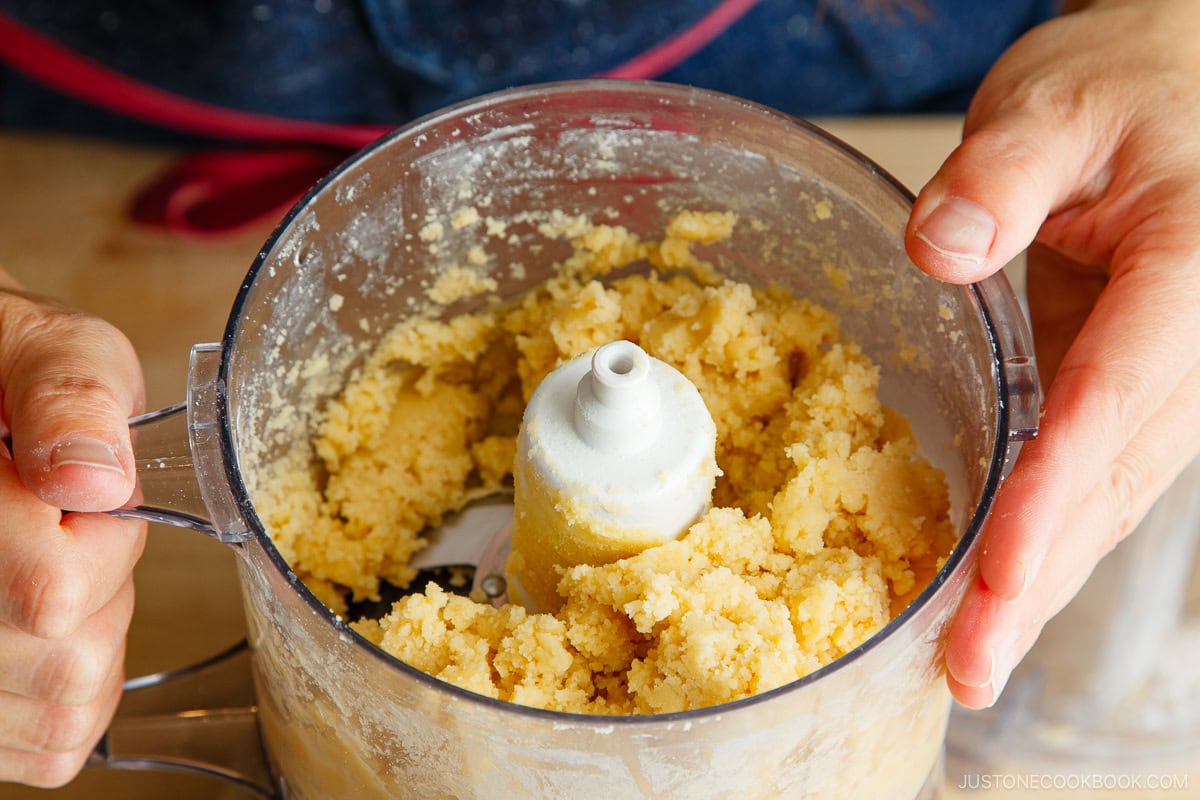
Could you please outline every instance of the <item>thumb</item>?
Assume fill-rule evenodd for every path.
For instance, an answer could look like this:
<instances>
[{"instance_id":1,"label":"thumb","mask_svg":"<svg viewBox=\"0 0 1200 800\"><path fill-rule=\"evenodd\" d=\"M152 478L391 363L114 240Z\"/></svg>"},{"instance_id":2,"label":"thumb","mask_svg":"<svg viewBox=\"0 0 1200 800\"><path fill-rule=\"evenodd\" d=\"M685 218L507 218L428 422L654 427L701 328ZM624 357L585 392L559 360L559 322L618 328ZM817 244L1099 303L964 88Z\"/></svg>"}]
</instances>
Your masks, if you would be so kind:
<instances>
[{"instance_id":1,"label":"thumb","mask_svg":"<svg viewBox=\"0 0 1200 800\"><path fill-rule=\"evenodd\" d=\"M44 301L15 293L0 292L0 392L3 398L3 419L11 433L13 456L23 483L49 506L78 511L101 511L119 507L132 495L135 479L128 416L143 409L142 376L136 355L126 337L102 320Z\"/></svg>"},{"instance_id":2,"label":"thumb","mask_svg":"<svg viewBox=\"0 0 1200 800\"><path fill-rule=\"evenodd\" d=\"M1000 269L1033 242L1047 216L1067 206L1089 181L1087 135L1074 125L1021 109L994 112L974 128L969 124L963 140L920 193L914 205L905 234L905 245L914 263L934 277L956 283L970 283L984 278Z\"/></svg>"}]
</instances>

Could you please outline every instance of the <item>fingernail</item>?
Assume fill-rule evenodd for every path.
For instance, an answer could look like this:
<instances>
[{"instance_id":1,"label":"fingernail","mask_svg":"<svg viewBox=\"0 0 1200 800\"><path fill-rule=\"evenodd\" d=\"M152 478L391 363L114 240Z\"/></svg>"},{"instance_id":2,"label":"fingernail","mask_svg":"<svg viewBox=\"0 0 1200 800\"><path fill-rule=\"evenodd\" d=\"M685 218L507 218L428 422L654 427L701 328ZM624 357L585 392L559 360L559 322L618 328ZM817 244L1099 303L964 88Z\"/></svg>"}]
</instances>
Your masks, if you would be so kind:
<instances>
[{"instance_id":1,"label":"fingernail","mask_svg":"<svg viewBox=\"0 0 1200 800\"><path fill-rule=\"evenodd\" d=\"M1022 654L1017 651L1017 646L1021 636L1020 631L1014 630L1004 637L1002 641L993 645L990 651L990 656L992 660L992 672L988 683L992 696L990 705L994 705L1001 695L1010 679L1019 661Z\"/></svg>"},{"instance_id":2,"label":"fingernail","mask_svg":"<svg viewBox=\"0 0 1200 800\"><path fill-rule=\"evenodd\" d=\"M918 230L916 236L941 254L956 259L978 263L986 258L996 234L996 225L989 212L975 203L959 198L952 197L942 201L926 219Z\"/></svg>"},{"instance_id":3,"label":"fingernail","mask_svg":"<svg viewBox=\"0 0 1200 800\"><path fill-rule=\"evenodd\" d=\"M1008 602L1014 603L1020 601L1023 597L1028 589L1032 581L1032 569L1030 564L1026 563L1022 563L1022 573L1020 585L1016 593Z\"/></svg>"},{"instance_id":4,"label":"fingernail","mask_svg":"<svg viewBox=\"0 0 1200 800\"><path fill-rule=\"evenodd\" d=\"M998 687L995 682L991 682L986 687L989 694L989 699L984 703L983 708L990 708L994 706L998 700L1003 687L1001 686Z\"/></svg>"},{"instance_id":5,"label":"fingernail","mask_svg":"<svg viewBox=\"0 0 1200 800\"><path fill-rule=\"evenodd\" d=\"M987 688L991 686L995 679L996 666L995 649L988 649L988 665L986 676L981 678L974 678L961 676L954 670L950 670L955 680L966 686L974 688Z\"/></svg>"},{"instance_id":6,"label":"fingernail","mask_svg":"<svg viewBox=\"0 0 1200 800\"><path fill-rule=\"evenodd\" d=\"M1036 554L1032 559L1018 562L1022 572L1019 586L1015 594L1004 598L1009 604L1020 602L1026 595L1037 578L1043 564L1044 558Z\"/></svg>"},{"instance_id":7,"label":"fingernail","mask_svg":"<svg viewBox=\"0 0 1200 800\"><path fill-rule=\"evenodd\" d=\"M61 442L53 448L50 458L50 468L55 470L68 465L73 465L112 471L123 475L125 471L114 450L107 444L97 439L82 437Z\"/></svg>"},{"instance_id":8,"label":"fingernail","mask_svg":"<svg viewBox=\"0 0 1200 800\"><path fill-rule=\"evenodd\" d=\"M1013 668L1011 667L1004 671L994 674L988 685L991 698L987 705L989 707L993 706L998 701L1006 687L1012 675Z\"/></svg>"}]
</instances>

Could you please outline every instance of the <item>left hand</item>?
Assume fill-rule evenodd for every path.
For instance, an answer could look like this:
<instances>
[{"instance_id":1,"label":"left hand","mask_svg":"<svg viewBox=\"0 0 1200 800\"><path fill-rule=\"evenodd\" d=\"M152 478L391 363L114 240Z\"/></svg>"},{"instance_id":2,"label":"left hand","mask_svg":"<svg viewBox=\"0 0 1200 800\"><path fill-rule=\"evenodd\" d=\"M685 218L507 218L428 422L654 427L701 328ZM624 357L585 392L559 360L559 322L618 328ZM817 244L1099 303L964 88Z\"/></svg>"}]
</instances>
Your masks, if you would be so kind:
<instances>
[{"instance_id":1,"label":"left hand","mask_svg":"<svg viewBox=\"0 0 1200 800\"><path fill-rule=\"evenodd\" d=\"M101 512L120 506L134 490L135 472L128 417L143 410L142 377L136 354L126 338L103 321L20 291L13 280L0 269L0 439L12 434L12 451L0 441L0 782L18 782L49 789L67 784L81 770L112 717L122 692L126 632L133 614L134 590L132 571L145 543L145 524L117 518Z\"/></svg>"},{"instance_id":2,"label":"left hand","mask_svg":"<svg viewBox=\"0 0 1200 800\"><path fill-rule=\"evenodd\" d=\"M931 276L962 283L984 279L1030 245L1028 283L1034 336L1046 397L1039 438L1026 446L998 496L981 552L978 577L970 588L948 634L946 661L950 690L962 705L979 708L994 703L1014 667L1033 644L1045 623L1074 596L1100 559L1130 532L1173 479L1200 451L1200 40L1196 37L1200 0L1101 1L1032 30L995 64L968 110L962 143L918 196L905 240L912 259Z\"/></svg>"}]
</instances>

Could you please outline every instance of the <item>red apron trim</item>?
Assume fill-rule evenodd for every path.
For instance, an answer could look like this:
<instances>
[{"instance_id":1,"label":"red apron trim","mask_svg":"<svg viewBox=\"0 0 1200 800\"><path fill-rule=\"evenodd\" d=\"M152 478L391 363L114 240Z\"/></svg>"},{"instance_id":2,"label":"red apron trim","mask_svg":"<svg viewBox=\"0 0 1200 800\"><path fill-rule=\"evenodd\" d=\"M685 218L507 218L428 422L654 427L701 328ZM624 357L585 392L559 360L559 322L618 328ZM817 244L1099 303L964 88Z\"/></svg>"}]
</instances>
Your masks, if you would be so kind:
<instances>
[{"instance_id":1,"label":"red apron trim","mask_svg":"<svg viewBox=\"0 0 1200 800\"><path fill-rule=\"evenodd\" d=\"M0 12L0 61L57 92L141 122L192 135L250 143L302 145L281 150L221 151L199 153L183 157L135 197L131 213L136 221L192 235L223 233L266 218L278 218L304 191L348 154L387 133L392 126L316 122L241 111L192 99L137 81L75 52ZM643 79L657 77L702 49L754 7L758 0L724 0L689 28L596 77Z\"/></svg>"},{"instance_id":2,"label":"red apron trim","mask_svg":"<svg viewBox=\"0 0 1200 800\"><path fill-rule=\"evenodd\" d=\"M301 143L326 145L354 150L364 146L390 130L390 126L321 123L241 111L184 97L137 81L77 53L0 13L0 60L42 84L61 93L127 117L177 131L201 136L261 143Z\"/></svg>"},{"instance_id":3,"label":"red apron trim","mask_svg":"<svg viewBox=\"0 0 1200 800\"><path fill-rule=\"evenodd\" d=\"M346 151L301 146L266 150L238 151L204 151L181 157L139 191L130 208L130 215L136 222L193 236L232 231L265 219L277 220L313 185L346 157Z\"/></svg>"},{"instance_id":4,"label":"red apron trim","mask_svg":"<svg viewBox=\"0 0 1200 800\"><path fill-rule=\"evenodd\" d=\"M758 0L722 0L722 2L689 28L636 56L623 64L601 73L597 77L636 79L645 79L659 76L678 65L704 48L736 22L757 4Z\"/></svg>"}]
</instances>

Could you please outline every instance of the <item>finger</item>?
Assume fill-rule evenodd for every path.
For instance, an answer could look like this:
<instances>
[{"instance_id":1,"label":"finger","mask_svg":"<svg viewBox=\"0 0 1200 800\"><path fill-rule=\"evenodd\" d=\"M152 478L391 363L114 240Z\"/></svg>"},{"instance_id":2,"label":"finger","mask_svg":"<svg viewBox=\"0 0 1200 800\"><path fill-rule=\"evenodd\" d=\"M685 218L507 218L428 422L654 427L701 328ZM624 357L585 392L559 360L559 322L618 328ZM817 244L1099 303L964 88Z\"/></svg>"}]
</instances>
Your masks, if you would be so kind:
<instances>
[{"instance_id":1,"label":"finger","mask_svg":"<svg viewBox=\"0 0 1200 800\"><path fill-rule=\"evenodd\" d=\"M989 531L989 549L1004 556L982 559L979 569L988 586L1002 598L1015 600L1030 583L1057 532L1067 524L1067 517L1100 482L1123 478L1111 472L1114 462L1167 398L1171 398L1200 361L1194 344L1200 336L1200 315L1193 313L1194 298L1200 294L1200 269L1170 252L1154 251L1136 255L1113 276L1065 357L1048 391L1038 439L1026 445L1011 475L1000 490ZM1115 488L1126 494L1143 491L1143 487L1121 480ZM1178 442L1180 431L1170 432L1162 454L1169 464L1168 448ZM1194 417L1179 419L1180 430L1194 429ZM1194 415L1200 405L1182 412Z\"/></svg>"},{"instance_id":2,"label":"finger","mask_svg":"<svg viewBox=\"0 0 1200 800\"><path fill-rule=\"evenodd\" d=\"M49 640L32 637L7 626L0 626L0 653L6 654L0 661L0 691L44 702L68 706L86 705L98 697L112 673L121 671L125 639L133 612L134 583L131 576L110 603L91 616L71 635L63 639Z\"/></svg>"},{"instance_id":3,"label":"finger","mask_svg":"<svg viewBox=\"0 0 1200 800\"><path fill-rule=\"evenodd\" d=\"M12 781L40 788L58 788L68 783L79 773L98 740L104 735L121 697L123 675L119 670L111 678L100 697L87 706L58 706L0 694L0 708L4 708L6 725L0 728L0 781Z\"/></svg>"},{"instance_id":4,"label":"finger","mask_svg":"<svg viewBox=\"0 0 1200 800\"><path fill-rule=\"evenodd\" d=\"M66 637L110 601L125 584L145 545L145 523L119 519L106 514L71 514L64 516L56 509L41 502L24 488L12 463L0 459L0 508L5 509L0 519L0 622L40 638L56 639Z\"/></svg>"},{"instance_id":5,"label":"finger","mask_svg":"<svg viewBox=\"0 0 1200 800\"><path fill-rule=\"evenodd\" d=\"M1158 497L1200 451L1200 428L1193 423L1200 402L1200 367L1195 368L1161 412L1153 416L1112 466L1113 479L1099 483L1069 515L1070 524L1059 531L1041 569L1027 591L1015 602L998 597L981 578L971 586L947 636L946 666L951 690L960 703L975 708L990 705L998 696L1014 667L1034 643L1044 624L1068 603L1089 576L1096 563L1132 531ZM1005 542L995 540L989 528L980 563L1009 560Z\"/></svg>"},{"instance_id":6,"label":"finger","mask_svg":"<svg viewBox=\"0 0 1200 800\"><path fill-rule=\"evenodd\" d=\"M947 683L953 696L960 704L973 709L984 708L993 704L1003 687L1004 670L999 657L1006 648L1007 643L1000 640L1001 636L1020 629L1016 620L1014 604L1007 603L997 596L977 577L967 591L947 634L945 663L947 672Z\"/></svg>"},{"instance_id":7,"label":"finger","mask_svg":"<svg viewBox=\"0 0 1200 800\"><path fill-rule=\"evenodd\" d=\"M1097 170L1090 162L1089 134L1063 119L1062 124L1026 110L1016 109L997 112L968 133L917 197L905 233L905 246L914 262L931 275L950 282L963 283L977 281L997 271L1033 242L1043 222L1053 211L1070 203Z\"/></svg>"},{"instance_id":8,"label":"finger","mask_svg":"<svg viewBox=\"0 0 1200 800\"><path fill-rule=\"evenodd\" d=\"M133 459L127 418L143 409L142 380L137 358L127 339L101 320L11 292L0 292L0 315L6 322L0 329L0 385L3 389L3 416L12 434L13 455L25 484L49 505L81 511L106 510L120 506L131 496L134 485Z\"/></svg>"},{"instance_id":9,"label":"finger","mask_svg":"<svg viewBox=\"0 0 1200 800\"><path fill-rule=\"evenodd\" d=\"M71 753L94 744L102 733L116 706L115 697L119 696L123 682L123 670L116 670L107 676L96 695L89 703L82 705L64 705L46 702L8 693L0 693L0 706L5 713L6 726L0 726L0 749L29 753Z\"/></svg>"},{"instance_id":10,"label":"finger","mask_svg":"<svg viewBox=\"0 0 1200 800\"><path fill-rule=\"evenodd\" d=\"M1026 280L1030 319L1035 335L1035 344L1038 367L1043 385L1050 386L1072 342L1076 339L1107 283L1106 272L1081 264L1046 246L1035 242L1028 250Z\"/></svg>"}]
</instances>

